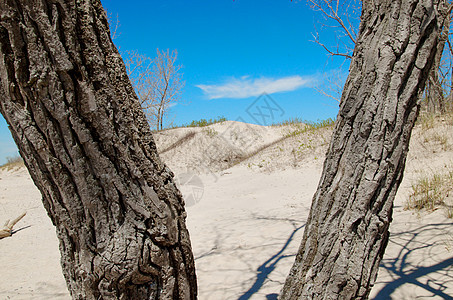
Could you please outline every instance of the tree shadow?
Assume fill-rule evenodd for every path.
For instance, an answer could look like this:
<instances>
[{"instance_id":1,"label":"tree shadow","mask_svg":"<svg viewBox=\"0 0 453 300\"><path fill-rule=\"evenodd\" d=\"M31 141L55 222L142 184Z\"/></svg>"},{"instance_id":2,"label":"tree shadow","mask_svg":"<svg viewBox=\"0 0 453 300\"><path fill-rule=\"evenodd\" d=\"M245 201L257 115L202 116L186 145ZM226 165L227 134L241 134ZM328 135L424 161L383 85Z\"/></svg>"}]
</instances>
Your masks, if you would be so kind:
<instances>
[{"instance_id":1,"label":"tree shadow","mask_svg":"<svg viewBox=\"0 0 453 300\"><path fill-rule=\"evenodd\" d=\"M296 233L306 225L297 226L295 222L291 221L294 228L293 230L280 250L257 268L257 272L256 276L255 281L251 287L242 295L237 300L245 300L250 299L251 296L256 293L261 289L271 273L275 270L276 266L280 260L286 258L296 256L294 255L284 255L283 253L292 241ZM268 299L277 299L278 294L270 294L265 297Z\"/></svg>"},{"instance_id":2,"label":"tree shadow","mask_svg":"<svg viewBox=\"0 0 453 300\"><path fill-rule=\"evenodd\" d=\"M25 226L15 230L12 230L11 235L13 235L17 233L18 232L31 227L31 225L26 225L28 226Z\"/></svg>"},{"instance_id":3,"label":"tree shadow","mask_svg":"<svg viewBox=\"0 0 453 300\"><path fill-rule=\"evenodd\" d=\"M272 294L281 288L280 278L285 278L280 273L287 273L291 263L289 257L293 257L296 252L293 248L298 246L299 238L301 234L300 228L304 221L299 218L300 211L295 211L293 215L286 212L282 213L275 211L263 213L245 211L240 214L236 214L234 220L225 220L219 221L203 230L204 238L198 241L199 247L194 244L195 253L195 260L197 264L197 271L201 283L199 287L200 291L200 298L209 299L248 299L257 292L264 299L277 299L277 294Z\"/></svg>"},{"instance_id":4,"label":"tree shadow","mask_svg":"<svg viewBox=\"0 0 453 300\"><path fill-rule=\"evenodd\" d=\"M270 294L266 295L266 299L269 300L277 300L278 298L278 294L274 293L272 294Z\"/></svg>"},{"instance_id":5,"label":"tree shadow","mask_svg":"<svg viewBox=\"0 0 453 300\"><path fill-rule=\"evenodd\" d=\"M394 234L392 232L389 242L400 248L397 254L389 258L387 253L381 263L381 268L385 269L392 279L392 281L386 283L373 298L376 300L391 299L391 295L400 287L406 284L411 284L423 289L433 296L438 296L444 299L453 299L453 297L446 293L447 284L453 282L453 257L441 260L441 261L432 259L437 253L434 252L436 248L444 246L442 240L448 236L444 233L451 231L451 227L453 223L439 223L420 226L410 230ZM441 275L443 279L431 278L434 275ZM427 265L430 259L434 264ZM431 274L430 278L426 277L424 277Z\"/></svg>"}]
</instances>

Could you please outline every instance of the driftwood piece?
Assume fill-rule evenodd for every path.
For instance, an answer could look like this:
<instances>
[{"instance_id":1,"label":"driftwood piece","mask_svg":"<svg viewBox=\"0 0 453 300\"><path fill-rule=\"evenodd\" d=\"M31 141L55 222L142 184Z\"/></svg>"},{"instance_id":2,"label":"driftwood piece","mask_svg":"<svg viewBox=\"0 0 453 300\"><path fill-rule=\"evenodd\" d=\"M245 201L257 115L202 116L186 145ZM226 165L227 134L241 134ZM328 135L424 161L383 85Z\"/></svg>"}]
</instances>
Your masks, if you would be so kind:
<instances>
[{"instance_id":1,"label":"driftwood piece","mask_svg":"<svg viewBox=\"0 0 453 300\"><path fill-rule=\"evenodd\" d=\"M6 221L4 225L0 230L0 239L7 237L9 237L12 235L12 231L15 224L19 222L26 214L26 212L23 213L15 219L11 221L9 220Z\"/></svg>"}]
</instances>

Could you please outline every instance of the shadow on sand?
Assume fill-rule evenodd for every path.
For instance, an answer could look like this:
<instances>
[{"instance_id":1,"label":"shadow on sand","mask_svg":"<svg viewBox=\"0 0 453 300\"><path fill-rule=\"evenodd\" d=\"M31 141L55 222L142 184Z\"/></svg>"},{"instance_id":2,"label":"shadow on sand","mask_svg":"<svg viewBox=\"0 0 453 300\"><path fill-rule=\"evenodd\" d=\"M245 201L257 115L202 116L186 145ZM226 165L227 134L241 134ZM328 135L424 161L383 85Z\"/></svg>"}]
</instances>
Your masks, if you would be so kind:
<instances>
[{"instance_id":1,"label":"shadow on sand","mask_svg":"<svg viewBox=\"0 0 453 300\"><path fill-rule=\"evenodd\" d=\"M251 296L259 291L262 287L269 276L274 270L279 261L285 258L292 257L296 255L287 255L283 254L286 249L293 240L296 233L306 225L297 226L293 222L294 229L291 233L282 247L279 251L267 260L257 268L257 272L255 281L251 287L242 295L237 300L245 300L250 299ZM277 299L278 294L270 294L265 297L269 300Z\"/></svg>"},{"instance_id":2,"label":"shadow on sand","mask_svg":"<svg viewBox=\"0 0 453 300\"><path fill-rule=\"evenodd\" d=\"M393 257L385 256L381 263L381 272L385 269L392 279L384 285L374 297L375 300L391 299L392 294L401 286L407 284L411 284L423 289L432 296L438 296L444 299L453 299L451 295L452 291L446 292L447 286L453 284L453 257L440 261L433 258L436 254L435 248L442 250L440 247L444 247L448 246L446 242L448 238L448 234L451 230L453 223L440 223L420 226L404 232L392 234L389 242L400 248L399 252ZM434 264L428 265L430 260Z\"/></svg>"},{"instance_id":3,"label":"shadow on sand","mask_svg":"<svg viewBox=\"0 0 453 300\"><path fill-rule=\"evenodd\" d=\"M396 289L406 284L412 284L424 289L431 295L453 300L451 293L446 291L447 287L453 285L453 256L441 261L433 257L440 248L446 246L445 242L448 238L448 234L451 230L453 223L438 223L419 226L403 232L397 233L392 233L389 243L398 248L397 253L393 257L385 256L381 263L380 273L387 271L391 278L379 291L374 298L375 300L392 299L392 295ZM293 222L294 229L288 237L280 250L258 267L255 280L252 286L237 299L240 300L245 300L249 299L261 289L270 275L274 270L278 262L282 259L295 256L293 255L284 254L284 251L293 240L294 236L305 225L295 226ZM266 300L276 300L279 295L274 293L266 295ZM433 264L427 264L431 260Z\"/></svg>"}]
</instances>

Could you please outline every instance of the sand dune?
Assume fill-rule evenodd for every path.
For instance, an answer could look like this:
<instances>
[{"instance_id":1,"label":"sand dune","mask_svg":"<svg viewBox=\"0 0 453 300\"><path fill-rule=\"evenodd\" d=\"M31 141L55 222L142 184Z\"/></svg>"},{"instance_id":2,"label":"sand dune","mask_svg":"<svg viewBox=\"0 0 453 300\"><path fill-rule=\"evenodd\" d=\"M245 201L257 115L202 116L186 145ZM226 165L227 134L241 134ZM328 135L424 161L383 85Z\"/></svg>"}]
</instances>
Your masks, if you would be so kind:
<instances>
[{"instance_id":1,"label":"sand dune","mask_svg":"<svg viewBox=\"0 0 453 300\"><path fill-rule=\"evenodd\" d=\"M302 236L312 197L316 189L322 169L322 162L332 129L326 128L297 135L291 133L303 127L295 125L265 127L229 121L202 128L184 128L168 130L154 135L163 159L173 171L187 202L188 222L195 257L199 287L199 299L275 299L291 266ZM417 213L403 209L412 183L422 173L434 172L453 162L453 131L451 121L440 122L435 127L428 129L417 126L414 131L405 176L395 201L394 220L391 226L391 238L370 298L383 299L450 299L453 292L453 220L446 218L444 210ZM16 225L17 232L11 237L0 240L2 275L0 279L0 299L70 299L59 265L58 241L53 227L40 201L40 195L25 169L0 171L0 221L15 217L25 210L28 215ZM444 139L433 138L434 134L442 133Z\"/></svg>"}]
</instances>

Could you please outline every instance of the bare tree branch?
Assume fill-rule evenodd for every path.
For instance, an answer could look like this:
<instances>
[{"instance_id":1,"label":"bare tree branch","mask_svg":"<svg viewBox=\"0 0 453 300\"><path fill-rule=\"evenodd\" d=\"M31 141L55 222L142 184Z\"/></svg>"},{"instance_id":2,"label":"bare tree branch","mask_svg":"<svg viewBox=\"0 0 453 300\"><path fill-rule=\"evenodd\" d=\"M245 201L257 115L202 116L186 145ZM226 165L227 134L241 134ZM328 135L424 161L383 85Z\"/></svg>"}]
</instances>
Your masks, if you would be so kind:
<instances>
[{"instance_id":1,"label":"bare tree branch","mask_svg":"<svg viewBox=\"0 0 453 300\"><path fill-rule=\"evenodd\" d=\"M314 89L321 94L333 100L338 103L340 103L343 87L345 80L343 73L341 69L336 70L325 74L320 86L315 86Z\"/></svg>"},{"instance_id":2,"label":"bare tree branch","mask_svg":"<svg viewBox=\"0 0 453 300\"><path fill-rule=\"evenodd\" d=\"M117 13L116 18L115 20L114 20L111 15L111 13L108 13L108 17L109 27L111 33L111 37L113 41L114 40L120 36L119 28L120 26L119 17Z\"/></svg>"},{"instance_id":3,"label":"bare tree branch","mask_svg":"<svg viewBox=\"0 0 453 300\"><path fill-rule=\"evenodd\" d=\"M10 237L12 234L13 227L26 215L26 212L23 213L15 219L11 221L9 220L7 220L2 228L0 228L0 239L7 237Z\"/></svg>"},{"instance_id":4,"label":"bare tree branch","mask_svg":"<svg viewBox=\"0 0 453 300\"><path fill-rule=\"evenodd\" d=\"M334 51L330 50L326 45L321 42L320 41L318 32L316 30L315 34L312 34L314 38L313 42L314 42L321 46L327 51L329 55L334 56L339 56L344 57L351 60L352 56L346 53L339 52L338 45L337 44L337 49Z\"/></svg>"},{"instance_id":5,"label":"bare tree branch","mask_svg":"<svg viewBox=\"0 0 453 300\"><path fill-rule=\"evenodd\" d=\"M360 14L357 11L355 6L356 0L343 1L343 4L340 4L340 0L308 0L310 7L315 11L320 11L325 20L322 24L323 27L335 27L341 29L337 34L337 41L336 50L333 50L319 39L319 30L315 27L315 32L312 36L315 38L314 42L321 46L332 56L340 56L349 59L352 57L352 53L357 37L357 25L354 25L351 19L358 19ZM341 43L344 50L340 50L340 43ZM346 41L341 37L347 37ZM328 25L333 22L334 25Z\"/></svg>"},{"instance_id":6,"label":"bare tree branch","mask_svg":"<svg viewBox=\"0 0 453 300\"><path fill-rule=\"evenodd\" d=\"M308 0L311 4L313 9L322 12L324 16L338 23L344 31L352 43L356 44L357 35L349 19L347 11L343 17L349 25L347 26L339 14L339 6L340 0ZM347 8L351 7L348 3ZM331 4L334 3L335 7Z\"/></svg>"},{"instance_id":7,"label":"bare tree branch","mask_svg":"<svg viewBox=\"0 0 453 300\"><path fill-rule=\"evenodd\" d=\"M314 42L323 48L327 52L329 56L336 57L342 57L347 60L351 59L357 38L358 27L358 23L353 21L359 19L360 13L358 9L360 6L356 0L308 0L311 9L321 13L321 27L336 28L336 45L329 45L322 41L320 37L320 32L315 23L314 27L315 31L313 34ZM332 76L328 75L321 86L315 87L315 90L321 94L339 103L342 91L342 87L340 78L331 78ZM341 70L337 72L341 73Z\"/></svg>"}]
</instances>

